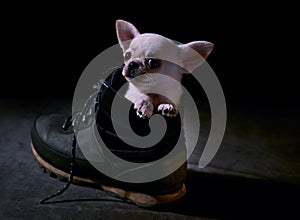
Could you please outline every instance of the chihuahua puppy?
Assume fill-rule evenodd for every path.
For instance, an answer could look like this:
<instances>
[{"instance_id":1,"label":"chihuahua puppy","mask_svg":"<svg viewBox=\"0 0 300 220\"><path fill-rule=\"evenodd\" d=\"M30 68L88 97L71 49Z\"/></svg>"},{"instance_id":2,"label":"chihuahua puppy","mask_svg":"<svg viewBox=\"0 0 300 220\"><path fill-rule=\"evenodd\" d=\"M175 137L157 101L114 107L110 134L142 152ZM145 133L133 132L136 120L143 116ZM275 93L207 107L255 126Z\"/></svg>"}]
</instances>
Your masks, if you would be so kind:
<instances>
[{"instance_id":1,"label":"chihuahua puppy","mask_svg":"<svg viewBox=\"0 0 300 220\"><path fill-rule=\"evenodd\" d=\"M167 38L158 34L150 33L140 34L136 27L132 24L123 20L116 20L116 29L118 41L123 53L125 66L122 73L129 83L128 90L125 97L134 103L134 108L138 116L142 118L150 118L154 112L158 112L165 116L172 117L177 116L182 90L180 84L183 74L192 72L197 67L203 63L214 47L212 43L205 41L195 41L185 44L178 44ZM171 79L175 80L180 83L173 83ZM161 91L161 93L153 93L153 91Z\"/></svg>"}]
</instances>

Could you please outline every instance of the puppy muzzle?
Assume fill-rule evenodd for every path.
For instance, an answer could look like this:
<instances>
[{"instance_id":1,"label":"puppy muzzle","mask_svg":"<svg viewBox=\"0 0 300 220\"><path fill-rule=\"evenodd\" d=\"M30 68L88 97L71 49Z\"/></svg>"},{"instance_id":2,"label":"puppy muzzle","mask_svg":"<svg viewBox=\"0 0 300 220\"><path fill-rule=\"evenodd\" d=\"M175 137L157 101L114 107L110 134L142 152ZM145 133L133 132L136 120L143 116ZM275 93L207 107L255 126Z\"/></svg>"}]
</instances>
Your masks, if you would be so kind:
<instances>
[{"instance_id":1,"label":"puppy muzzle","mask_svg":"<svg viewBox=\"0 0 300 220\"><path fill-rule=\"evenodd\" d=\"M135 61L133 61L129 63L127 67L125 72L125 76L131 78L141 75L144 71L144 67L143 67L142 63Z\"/></svg>"}]
</instances>

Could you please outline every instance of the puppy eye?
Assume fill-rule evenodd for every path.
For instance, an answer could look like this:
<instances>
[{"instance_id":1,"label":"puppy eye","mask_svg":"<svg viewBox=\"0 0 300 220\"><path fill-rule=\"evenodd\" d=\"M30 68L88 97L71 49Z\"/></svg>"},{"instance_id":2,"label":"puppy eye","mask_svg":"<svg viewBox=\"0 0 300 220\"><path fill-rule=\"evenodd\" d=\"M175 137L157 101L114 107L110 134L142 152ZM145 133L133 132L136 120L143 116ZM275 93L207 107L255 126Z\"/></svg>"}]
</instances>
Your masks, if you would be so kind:
<instances>
[{"instance_id":1,"label":"puppy eye","mask_svg":"<svg viewBox=\"0 0 300 220\"><path fill-rule=\"evenodd\" d=\"M158 68L160 65L160 61L158 59L150 58L148 60L147 58L145 63L148 68L153 69Z\"/></svg>"},{"instance_id":2,"label":"puppy eye","mask_svg":"<svg viewBox=\"0 0 300 220\"><path fill-rule=\"evenodd\" d=\"M127 61L131 58L131 52L126 52L124 56L124 60Z\"/></svg>"}]
</instances>

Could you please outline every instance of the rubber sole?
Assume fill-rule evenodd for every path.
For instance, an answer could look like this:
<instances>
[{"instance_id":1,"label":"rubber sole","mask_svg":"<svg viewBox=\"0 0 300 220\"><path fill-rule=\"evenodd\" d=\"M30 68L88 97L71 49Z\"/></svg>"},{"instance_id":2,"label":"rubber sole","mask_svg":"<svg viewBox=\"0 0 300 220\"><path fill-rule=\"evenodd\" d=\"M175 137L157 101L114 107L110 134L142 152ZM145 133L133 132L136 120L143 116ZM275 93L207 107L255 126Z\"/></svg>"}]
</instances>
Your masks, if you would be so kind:
<instances>
[{"instance_id":1,"label":"rubber sole","mask_svg":"<svg viewBox=\"0 0 300 220\"><path fill-rule=\"evenodd\" d=\"M74 176L72 183L80 185L90 185L96 188L100 188L101 189L110 195L115 197L120 198L129 203L133 203L139 206L144 207L152 207L157 205L170 203L178 200L184 196L186 192L186 189L184 183L179 190L173 193L160 195L149 195L144 193L124 190L125 189L114 187L116 186L110 186L106 184L101 183L101 180L85 178L78 176ZM46 172L50 174L50 176L55 177L65 182L69 177L71 175L55 167L47 162L39 156L32 143L31 144L32 151L35 158L40 165L44 170Z\"/></svg>"}]
</instances>

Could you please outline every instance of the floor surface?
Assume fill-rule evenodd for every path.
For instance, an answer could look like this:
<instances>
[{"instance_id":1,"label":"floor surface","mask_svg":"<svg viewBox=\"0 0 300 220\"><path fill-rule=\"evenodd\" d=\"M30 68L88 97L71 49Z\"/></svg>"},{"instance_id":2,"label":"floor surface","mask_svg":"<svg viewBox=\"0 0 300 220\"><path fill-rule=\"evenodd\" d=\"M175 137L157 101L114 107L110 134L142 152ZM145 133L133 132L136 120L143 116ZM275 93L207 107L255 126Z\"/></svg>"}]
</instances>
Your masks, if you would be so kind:
<instances>
[{"instance_id":1,"label":"floor surface","mask_svg":"<svg viewBox=\"0 0 300 220\"><path fill-rule=\"evenodd\" d=\"M150 219L257 219L283 216L287 219L295 214L299 216L298 208L300 177L300 141L299 120L295 118L276 118L276 125L272 117L262 119L255 117L247 117L229 112L227 127L223 142L217 154L208 166L202 170L196 166L200 154L195 151L189 161L189 169L186 182L187 192L186 196L177 203L153 209L144 209L110 196L100 190L73 185L62 195L54 199L52 203L43 205L39 204L39 200L55 192L62 187L64 183L42 172L32 154L30 146L30 130L34 119L37 115L47 113L68 113L71 108L70 100L4 100L0 101L0 190L1 194L0 207L0 219L141 219L145 220Z\"/></svg>"}]
</instances>

